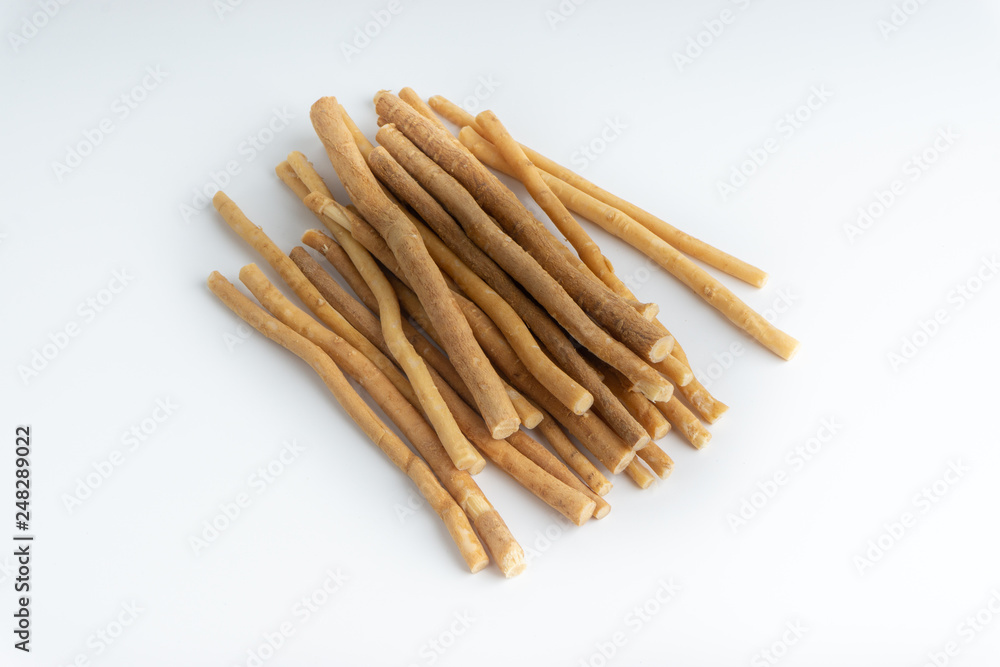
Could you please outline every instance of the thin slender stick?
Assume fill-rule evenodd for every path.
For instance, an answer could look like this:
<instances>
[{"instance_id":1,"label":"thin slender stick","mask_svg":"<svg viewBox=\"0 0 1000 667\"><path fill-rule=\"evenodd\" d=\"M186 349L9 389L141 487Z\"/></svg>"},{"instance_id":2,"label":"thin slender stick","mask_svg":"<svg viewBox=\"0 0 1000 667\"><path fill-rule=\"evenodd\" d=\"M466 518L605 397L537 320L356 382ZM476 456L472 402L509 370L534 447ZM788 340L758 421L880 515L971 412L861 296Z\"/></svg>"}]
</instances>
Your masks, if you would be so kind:
<instances>
[{"instance_id":1,"label":"thin slender stick","mask_svg":"<svg viewBox=\"0 0 1000 667\"><path fill-rule=\"evenodd\" d=\"M633 446L643 438L644 431L605 385L599 376L582 357L560 326L530 297L522 291L506 271L472 241L454 219L432 217L428 222L440 238L472 269L515 309L557 362L594 397L594 408L619 436ZM401 165L431 194L457 216L467 216L465 224L494 226L465 189L391 125L386 125L378 132L378 140ZM574 303L567 297L568 307L575 307ZM594 326L588 320L586 326Z\"/></svg>"},{"instance_id":2,"label":"thin slender stick","mask_svg":"<svg viewBox=\"0 0 1000 667\"><path fill-rule=\"evenodd\" d=\"M636 419L646 430L652 440L658 440L666 435L670 428L670 424L655 406L642 395L628 389L623 378L613 369L605 367L605 382Z\"/></svg>"},{"instance_id":3,"label":"thin slender stick","mask_svg":"<svg viewBox=\"0 0 1000 667\"><path fill-rule=\"evenodd\" d=\"M639 488L644 489L649 488L655 481L655 477L643 463L642 460L637 458L630 463L625 472L636 484Z\"/></svg>"},{"instance_id":4,"label":"thin slender stick","mask_svg":"<svg viewBox=\"0 0 1000 667\"><path fill-rule=\"evenodd\" d=\"M610 505L599 495L595 493L584 483L558 458L542 445L522 430L512 434L507 439L509 443L547 472L567 485L585 495L595 502L594 518L601 519L610 512Z\"/></svg>"},{"instance_id":5,"label":"thin slender stick","mask_svg":"<svg viewBox=\"0 0 1000 667\"><path fill-rule=\"evenodd\" d=\"M583 274L566 259L513 193L467 151L456 148L450 134L440 129L396 96L383 91L376 95L376 110L451 174L472 194L484 209L496 219L497 223L545 269L586 312L623 343L642 358L657 361L668 355L674 341L655 328L620 297L603 285Z\"/></svg>"},{"instance_id":6,"label":"thin slender stick","mask_svg":"<svg viewBox=\"0 0 1000 667\"><path fill-rule=\"evenodd\" d=\"M658 477L664 479L670 475L673 469L674 462L659 446L654 443L649 443L651 444L638 453L643 462L647 464Z\"/></svg>"},{"instance_id":7,"label":"thin slender stick","mask_svg":"<svg viewBox=\"0 0 1000 667\"><path fill-rule=\"evenodd\" d=\"M366 434L389 458L396 466L411 478L429 504L442 519L471 571L476 572L488 565L488 556L474 532L464 511L439 483L428 466L411 452L407 446L383 423L353 389L334 362L321 349L268 314L242 294L218 272L213 272L208 281L209 288L224 304L257 331L284 347L310 365L344 409Z\"/></svg>"},{"instance_id":8,"label":"thin slender stick","mask_svg":"<svg viewBox=\"0 0 1000 667\"><path fill-rule=\"evenodd\" d=\"M480 466L480 456L464 436L444 402L423 360L416 352L404 334L399 306L395 293L375 261L365 249L356 244L350 244L344 249L371 290L375 295L379 305L381 326L384 338L393 356L406 374L428 418L456 466L462 470ZM306 198L308 203L314 196L319 203L313 209L317 214L333 201L316 193Z\"/></svg>"},{"instance_id":9,"label":"thin slender stick","mask_svg":"<svg viewBox=\"0 0 1000 667\"><path fill-rule=\"evenodd\" d=\"M549 174L542 172L540 176L566 206L644 253L717 310L734 324L775 354L787 360L794 356L799 346L798 341L775 327L748 306L717 280L669 244L627 215ZM490 166L501 171L509 169L499 152L471 129L463 129L458 137L478 158Z\"/></svg>"},{"instance_id":10,"label":"thin slender stick","mask_svg":"<svg viewBox=\"0 0 1000 667\"><path fill-rule=\"evenodd\" d=\"M492 438L483 420L440 375L432 373L435 382L449 409L468 438L498 467L535 495L579 526L593 515L595 503L585 496L553 477L515 449L506 441ZM378 347L385 345L380 326L372 312L378 310L378 303L362 279L356 288L358 295L372 311L348 309L354 313L368 312L352 323ZM316 244L330 243L325 250L326 257L336 268L353 266L345 255L330 251L335 245L332 240L317 233L307 234L309 240L318 241L318 236L327 240ZM435 348L415 331L410 343L421 352ZM455 375L453 371L442 375ZM352 272L347 268L345 276Z\"/></svg>"},{"instance_id":11,"label":"thin slender stick","mask_svg":"<svg viewBox=\"0 0 1000 667\"><path fill-rule=\"evenodd\" d=\"M524 367L520 360L489 320L472 309L464 309L466 314L497 367L515 385L536 401L559 421L613 473L620 472L634 456L634 452L599 419L589 411L581 415L575 415L551 395ZM411 317L427 330L423 323L427 316L420 303L410 291L397 280L393 282L403 307ZM644 440L639 443L640 448L649 442L648 435L644 434Z\"/></svg>"},{"instance_id":12,"label":"thin slender stick","mask_svg":"<svg viewBox=\"0 0 1000 667\"><path fill-rule=\"evenodd\" d=\"M297 195L303 201L313 192L330 193L325 184L312 165L301 153L294 152L289 155L289 160L278 165L275 172ZM427 354L418 349L418 353L423 357L454 386L468 403L475 404L473 397L453 367L437 349L431 346L433 355ZM543 415L539 409L512 387L504 383L504 388L523 424L528 428L532 428L543 419ZM335 235L342 246L359 246L346 230L322 214L314 211L314 215ZM344 267L341 270L353 276L367 289L363 279L345 253L344 256L350 268ZM404 321L402 325L405 336L415 347L425 340L421 337L411 335L409 323ZM334 252L343 252L340 247L333 243ZM304 274L308 272L292 257ZM391 356L391 352L386 349L385 354ZM352 285L355 290L363 288Z\"/></svg>"},{"instance_id":13,"label":"thin slender stick","mask_svg":"<svg viewBox=\"0 0 1000 667\"><path fill-rule=\"evenodd\" d=\"M700 422L695 415L682 404L676 397L672 397L669 401L655 404L667 419L695 448L700 449L706 446L711 439L711 434Z\"/></svg>"},{"instance_id":14,"label":"thin slender stick","mask_svg":"<svg viewBox=\"0 0 1000 667\"><path fill-rule=\"evenodd\" d=\"M404 380L404 387L410 391L402 392L366 357L333 332L325 328L291 303L264 275L256 265L250 264L240 270L240 279L263 306L285 325L323 349L339 367L361 385L418 451L447 490L467 514L491 554L507 578L525 570L524 553L497 512L469 473L456 467L433 429L418 411L420 403L411 386Z\"/></svg>"},{"instance_id":15,"label":"thin slender stick","mask_svg":"<svg viewBox=\"0 0 1000 667\"><path fill-rule=\"evenodd\" d=\"M476 342L466 321L461 316L438 268L434 263L412 225L399 208L386 198L364 160L345 122L336 98L322 98L313 105L311 116L315 128L340 179L352 200L383 237L431 315L442 336L443 344L473 395L494 437L502 437L517 429L520 421L495 372Z\"/></svg>"},{"instance_id":16,"label":"thin slender stick","mask_svg":"<svg viewBox=\"0 0 1000 667\"><path fill-rule=\"evenodd\" d=\"M767 282L767 273L704 242L677 229L664 221L633 204L604 190L570 170L560 165L522 144L522 148L534 165L586 193L634 218L664 240L685 253L725 273L757 287L761 287ZM479 131L472 116L459 107L439 95L429 99L429 107L459 127L470 126Z\"/></svg>"},{"instance_id":17,"label":"thin slender stick","mask_svg":"<svg viewBox=\"0 0 1000 667\"><path fill-rule=\"evenodd\" d=\"M486 134L486 138L496 146L514 175L526 188L531 196L578 253L580 259L593 274L617 294L630 300L635 300L628 289L615 274L610 263L593 240L573 217L541 177L538 170L501 122L492 111L484 111L477 118L478 125Z\"/></svg>"},{"instance_id":18,"label":"thin slender stick","mask_svg":"<svg viewBox=\"0 0 1000 667\"><path fill-rule=\"evenodd\" d=\"M548 415L538 426L539 430L551 446L569 467L573 469L589 488L599 495L605 495L613 488L611 483L570 440L557 423Z\"/></svg>"},{"instance_id":19,"label":"thin slender stick","mask_svg":"<svg viewBox=\"0 0 1000 667\"><path fill-rule=\"evenodd\" d=\"M620 370L649 397L654 400L672 392L672 386L638 356L595 324L554 278L530 255L494 224L475 200L457 181L437 165L427 171L414 173L400 155L393 156L430 192L434 195L463 227L471 240L492 258L512 277L518 280L525 288L568 332L600 358ZM443 145L447 140L436 137L437 144Z\"/></svg>"},{"instance_id":20,"label":"thin slender stick","mask_svg":"<svg viewBox=\"0 0 1000 667\"><path fill-rule=\"evenodd\" d=\"M543 353L528 328L514 309L448 248L446 244L424 225L418 225L418 229L431 256L444 271L455 281L465 294L485 312L501 330L508 342L536 378L569 408L579 415L593 405L593 397ZM389 154L384 147L378 147L369 154L368 162L376 176L399 197L414 208L424 220L438 218L440 224L455 224L447 213Z\"/></svg>"}]
</instances>

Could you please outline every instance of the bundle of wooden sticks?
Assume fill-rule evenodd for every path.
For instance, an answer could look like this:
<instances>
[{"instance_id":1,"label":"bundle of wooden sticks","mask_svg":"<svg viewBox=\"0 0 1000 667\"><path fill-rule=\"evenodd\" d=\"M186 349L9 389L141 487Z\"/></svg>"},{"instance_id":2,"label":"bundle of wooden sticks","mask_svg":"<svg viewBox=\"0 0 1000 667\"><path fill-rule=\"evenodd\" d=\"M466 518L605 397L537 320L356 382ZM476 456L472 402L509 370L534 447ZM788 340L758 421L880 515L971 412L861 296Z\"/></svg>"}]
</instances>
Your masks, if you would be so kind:
<instances>
[{"instance_id":1,"label":"bundle of wooden sticks","mask_svg":"<svg viewBox=\"0 0 1000 667\"><path fill-rule=\"evenodd\" d=\"M764 272L684 233L515 141L492 111L473 116L439 96L426 102L406 87L397 95L382 91L374 97L380 125L377 148L368 141L334 97L322 98L312 106L311 121L352 204L338 203L311 163L296 151L277 167L277 175L319 219L326 231L307 230L302 242L323 256L355 293L355 299L301 246L285 254L221 191L213 203L228 225L264 258L313 315L296 307L251 263L238 276L261 305L256 304L216 271L208 279L210 290L249 325L306 361L371 440L409 477L446 525L471 571L482 570L492 557L508 578L524 570L524 552L472 477L490 461L541 500L578 525L607 514L610 482L577 443L611 474L625 472L641 489L670 474L674 462L655 442L673 428L698 449L711 439L703 422L713 423L728 409L695 379L686 355L658 318L658 306L638 301L572 213L593 222L642 251L769 350L788 360L799 344L752 310L687 256L758 287L767 280ZM571 246L567 248L486 166L518 179ZM386 425L345 379L345 373L356 381L408 439L416 454ZM437 113L462 129L456 138L438 118ZM550 452L521 426L541 434Z\"/></svg>"}]
</instances>

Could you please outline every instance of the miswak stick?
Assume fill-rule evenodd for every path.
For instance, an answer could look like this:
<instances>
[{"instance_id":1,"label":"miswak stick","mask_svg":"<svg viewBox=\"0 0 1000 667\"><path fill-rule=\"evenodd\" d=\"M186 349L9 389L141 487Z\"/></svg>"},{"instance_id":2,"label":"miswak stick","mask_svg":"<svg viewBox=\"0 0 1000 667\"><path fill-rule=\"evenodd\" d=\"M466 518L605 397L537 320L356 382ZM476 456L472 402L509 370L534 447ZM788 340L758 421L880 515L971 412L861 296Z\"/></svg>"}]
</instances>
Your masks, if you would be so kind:
<instances>
[{"instance_id":1,"label":"miswak stick","mask_svg":"<svg viewBox=\"0 0 1000 667\"><path fill-rule=\"evenodd\" d=\"M208 280L209 289L228 307L258 332L284 347L310 365L344 409L374 443L416 484L422 495L443 521L471 571L476 572L488 565L488 556L472 528L464 511L440 484L429 467L410 450L378 417L353 389L334 362L321 349L268 314L242 294L218 272L213 272Z\"/></svg>"},{"instance_id":2,"label":"miswak stick","mask_svg":"<svg viewBox=\"0 0 1000 667\"><path fill-rule=\"evenodd\" d=\"M213 197L213 204L228 225L276 271L282 279L322 323L346 340L354 347L373 360L384 373L393 373L396 369L392 362L379 353L377 349L345 320L342 315L331 307L285 253L265 234L261 228L253 224L232 200L221 191Z\"/></svg>"},{"instance_id":3,"label":"miswak stick","mask_svg":"<svg viewBox=\"0 0 1000 667\"><path fill-rule=\"evenodd\" d=\"M524 367L516 355L488 319L472 309L467 309L466 314L498 369L515 385L536 401L577 437L611 473L618 473L633 458L634 450L614 434L607 425L590 412L579 415L571 412L542 387ZM418 323L427 318L419 302L401 283L393 282L402 305ZM649 437L644 433L644 438L635 446L640 448L649 443Z\"/></svg>"},{"instance_id":4,"label":"miswak stick","mask_svg":"<svg viewBox=\"0 0 1000 667\"><path fill-rule=\"evenodd\" d=\"M683 349L675 339L675 345L669 357L653 366L675 382L681 395L692 404L706 421L713 423L728 409L726 405L714 397L695 378ZM472 131L473 127L467 126L470 130L462 129L462 137L477 157L495 168L503 170L503 166L497 158L497 152L483 139ZM629 289L623 286L625 290L624 295L632 295Z\"/></svg>"},{"instance_id":5,"label":"miswak stick","mask_svg":"<svg viewBox=\"0 0 1000 667\"><path fill-rule=\"evenodd\" d=\"M582 454L551 416L546 416L539 425L538 428L549 444L569 467L586 483L589 488L599 495L605 495L612 489L612 484L590 461L586 456Z\"/></svg>"},{"instance_id":6,"label":"miswak stick","mask_svg":"<svg viewBox=\"0 0 1000 667\"><path fill-rule=\"evenodd\" d=\"M355 300L301 247L296 247L289 254L293 261L327 301L347 319L350 323L371 341L371 335L357 323L362 322L367 326L373 326L381 330L381 325L368 309ZM445 356L433 345L421 345L425 340L407 321L402 320L402 329L407 339L421 357L427 362L428 366L436 372L468 402L473 402L471 393ZM524 405L518 411L526 428L532 428L545 418L541 410L509 385L505 385L507 392L515 406ZM303 241L323 254L338 252L343 253L343 262L353 268L355 267L341 247L328 237L315 230L309 230L303 237ZM392 355L382 339L374 344L385 354ZM362 277L357 273L357 280L367 289ZM343 264L335 265L340 271ZM375 296L369 291L374 302Z\"/></svg>"},{"instance_id":7,"label":"miswak stick","mask_svg":"<svg viewBox=\"0 0 1000 667\"><path fill-rule=\"evenodd\" d=\"M554 477L583 494L595 502L593 517L600 520L610 512L611 507L602 497L594 492L584 483L558 458L547 449L523 431L519 431L506 438L508 442L524 455Z\"/></svg>"},{"instance_id":8,"label":"miswak stick","mask_svg":"<svg viewBox=\"0 0 1000 667\"><path fill-rule=\"evenodd\" d=\"M325 184L308 160L299 153L291 153L288 160L278 165L276 173L302 201L310 194L310 190L322 193L330 193ZM429 350L417 349L418 353L440 373L451 373L444 378L454 387L459 388L464 400L474 404L472 396L454 368L436 348L430 346ZM532 429L543 417L541 411L512 387L504 383L504 388L523 424ZM330 228L343 246L357 244L348 232L332 221L324 219L323 215L314 212L318 219ZM338 267L342 273L348 274L364 285L364 281L340 246L331 243L334 252L343 253L347 266ZM412 327L405 320L402 324L405 336L415 347L426 342L424 338L411 331ZM293 255L292 259L303 273L308 273ZM384 354L391 356L391 352L385 349ZM355 285L351 286L356 290L362 289Z\"/></svg>"},{"instance_id":9,"label":"miswak stick","mask_svg":"<svg viewBox=\"0 0 1000 667\"><path fill-rule=\"evenodd\" d=\"M477 304L496 324L532 374L554 395L575 413L581 414L593 405L593 396L570 377L541 350L528 328L514 309L456 255L429 228L419 225L418 229L431 255L442 269L456 282L468 298ZM376 176L399 197L413 208L424 219L437 219L439 224L455 224L448 214L389 154L384 147L378 147L369 154L368 162Z\"/></svg>"},{"instance_id":10,"label":"miswak stick","mask_svg":"<svg viewBox=\"0 0 1000 667\"><path fill-rule=\"evenodd\" d=\"M637 458L631 462L625 471L629 478L641 489L648 489L655 481L655 477L643 463L642 460Z\"/></svg>"},{"instance_id":11,"label":"miswak stick","mask_svg":"<svg viewBox=\"0 0 1000 667\"><path fill-rule=\"evenodd\" d=\"M473 304L456 293L455 301L471 326L478 340L502 372L518 387L569 428L598 458L611 472L618 472L632 456L627 447L601 420L588 413L576 415L560 404L527 370L492 321ZM332 215L345 217L339 223L347 225L346 218L350 217L352 231L358 240L397 277L390 279L403 307L431 337L436 336L434 324L416 295L401 282L404 278L398 264L379 235L361 218L327 199L326 209ZM633 449L641 448L650 440L644 429L639 439L631 444ZM312 205L324 201L320 195L315 194L306 199Z\"/></svg>"},{"instance_id":12,"label":"miswak stick","mask_svg":"<svg viewBox=\"0 0 1000 667\"><path fill-rule=\"evenodd\" d=\"M596 277L624 298L657 328L665 334L671 335L656 319L658 308L654 310L655 304L641 304L629 288L615 275L612 265L601 253L597 245L550 190L538 170L528 163L522 163L519 169L511 167L505 156L470 128L461 130L467 134L461 140L468 142L474 156L485 164L532 185L532 189L537 189L537 198L548 203L551 210L549 214L562 232L587 262L587 266L595 269ZM678 385L685 385L695 378L691 370L669 354L664 360L650 364ZM507 146L509 151L520 151L520 146L507 134ZM499 136L503 136L502 124L494 127Z\"/></svg>"},{"instance_id":13,"label":"miswak stick","mask_svg":"<svg viewBox=\"0 0 1000 667\"><path fill-rule=\"evenodd\" d=\"M600 283L589 278L569 263L553 243L551 237L539 229L533 217L513 193L467 151L457 147L450 134L440 129L395 96L384 91L376 94L376 110L461 183L518 244L524 248L566 291L584 310L623 343L644 359L658 361L668 354L673 343L672 338L663 335L620 297Z\"/></svg>"},{"instance_id":14,"label":"miswak stick","mask_svg":"<svg viewBox=\"0 0 1000 667\"><path fill-rule=\"evenodd\" d=\"M644 448L638 454L641 459L659 478L664 479L671 474L674 465L673 461L659 446L654 443L650 443L650 445Z\"/></svg>"},{"instance_id":15,"label":"miswak stick","mask_svg":"<svg viewBox=\"0 0 1000 667\"><path fill-rule=\"evenodd\" d=\"M665 241L685 253L725 273L757 287L761 287L767 282L767 273L696 238L683 232L641 208L604 190L570 170L522 144L522 149L535 166L635 219ZM429 99L429 107L459 127L470 126L479 131L473 116L441 96L436 96Z\"/></svg>"},{"instance_id":16,"label":"miswak stick","mask_svg":"<svg viewBox=\"0 0 1000 667\"><path fill-rule=\"evenodd\" d=\"M711 439L711 434L700 422L695 415L682 404L676 397L672 397L669 401L655 404L657 407L678 432L696 448L700 449L706 446Z\"/></svg>"},{"instance_id":17,"label":"miswak stick","mask_svg":"<svg viewBox=\"0 0 1000 667\"><path fill-rule=\"evenodd\" d=\"M429 420L434 427L450 457L460 470L479 466L481 457L464 436L444 402L424 362L407 339L402 329L402 319L394 291L374 260L365 250L355 243L344 248L378 301L383 336L393 356L406 374Z\"/></svg>"},{"instance_id":18,"label":"miswak stick","mask_svg":"<svg viewBox=\"0 0 1000 667\"><path fill-rule=\"evenodd\" d=\"M477 404L494 436L502 437L517 429L520 421L495 372L476 342L466 321L461 316L440 271L428 254L418 234L401 210L386 198L360 153L344 121L336 98L322 98L313 105L311 112L313 124L341 181L355 205L384 238L431 315L442 337L443 346L475 397Z\"/></svg>"},{"instance_id":19,"label":"miswak stick","mask_svg":"<svg viewBox=\"0 0 1000 667\"><path fill-rule=\"evenodd\" d=\"M481 469L483 462L479 454L468 441L445 404L423 360L415 351L403 332L401 316L394 292L375 262L365 249L358 244L350 243L344 249L378 300L381 314L381 325L385 340L393 357L404 371L419 399L424 411L456 466L460 469ZM332 201L317 193L312 195L328 202Z\"/></svg>"},{"instance_id":20,"label":"miswak stick","mask_svg":"<svg viewBox=\"0 0 1000 667\"><path fill-rule=\"evenodd\" d=\"M420 404L416 394L404 379L399 389L367 358L334 333L294 306L264 275L256 265L251 264L240 270L240 279L261 304L276 318L297 333L320 347L346 373L361 385L418 451L450 494L469 517L485 545L507 577L515 576L525 569L524 552L512 535L505 523L469 473L456 467L433 429L418 411Z\"/></svg>"},{"instance_id":21,"label":"miswak stick","mask_svg":"<svg viewBox=\"0 0 1000 667\"><path fill-rule=\"evenodd\" d=\"M485 133L485 137L497 148L516 179L524 185L532 197L576 251L584 264L594 275L616 293L631 302L635 298L615 274L613 268L598 246L573 217L541 177L538 170L525 154L523 150L492 111L484 111L477 118L478 126Z\"/></svg>"},{"instance_id":22,"label":"miswak stick","mask_svg":"<svg viewBox=\"0 0 1000 667\"><path fill-rule=\"evenodd\" d=\"M716 422L728 409L727 405L714 397L695 377L690 383L678 386L677 390L698 412L704 420L711 424ZM686 355L681 346L675 342L675 346L670 355L689 368L690 364Z\"/></svg>"},{"instance_id":23,"label":"miswak stick","mask_svg":"<svg viewBox=\"0 0 1000 667\"><path fill-rule=\"evenodd\" d=\"M621 438L633 445L641 439L644 431L604 384L600 377L582 357L559 325L533 300L521 290L511 277L471 240L453 218L433 216L428 221L439 238L518 312L555 360L582 386L590 392L594 400L594 408ZM480 219L473 219L469 224L492 224L468 193L455 181L390 124L379 130L378 139L389 152L429 193L461 215L463 211L474 217L479 214Z\"/></svg>"},{"instance_id":24,"label":"miswak stick","mask_svg":"<svg viewBox=\"0 0 1000 667\"><path fill-rule=\"evenodd\" d=\"M446 403L465 434L493 463L540 499L578 525L582 525L594 513L596 503L549 474L515 449L507 441L492 439L483 420L439 374L431 374ZM378 302L362 279L356 288L358 294L372 310L352 308L348 311L360 316L351 322L377 347L384 346L381 329L373 312L378 310ZM336 266L345 264L353 266L350 261L326 248L326 257ZM416 349L434 349L419 333L414 332L415 336L411 341ZM322 237L333 247L333 239ZM308 235L315 241L318 234ZM415 295L408 293L418 305ZM422 348L417 338L426 345Z\"/></svg>"},{"instance_id":25,"label":"miswak stick","mask_svg":"<svg viewBox=\"0 0 1000 667\"><path fill-rule=\"evenodd\" d=\"M423 160L415 163L402 153L393 153L388 137L380 141L420 184L436 198L461 225L470 239L511 277L515 277L543 308L576 339L600 358L620 370L651 399L671 393L673 387L642 359L595 324L554 278L529 254L497 227L465 188L425 155ZM599 401L596 390L588 384L581 382L595 396L595 402ZM387 131L388 124L379 133ZM408 156L419 161L416 155Z\"/></svg>"},{"instance_id":26,"label":"miswak stick","mask_svg":"<svg viewBox=\"0 0 1000 667\"><path fill-rule=\"evenodd\" d=\"M734 324L775 354L787 360L794 356L799 346L798 341L775 327L749 307L719 281L695 264L678 250L625 214L566 183L542 172L541 176L567 207L644 253L722 314ZM458 138L475 154L493 167L502 170L506 166L499 153L495 152L495 159L485 159L489 149L475 140L484 141L470 128L467 132L464 127Z\"/></svg>"},{"instance_id":27,"label":"miswak stick","mask_svg":"<svg viewBox=\"0 0 1000 667\"><path fill-rule=\"evenodd\" d=\"M632 391L626 386L624 379L613 369L605 367L605 382L636 419L646 430L652 440L658 440L666 435L670 428L670 424L659 410L650 401L640 394Z\"/></svg>"},{"instance_id":28,"label":"miswak stick","mask_svg":"<svg viewBox=\"0 0 1000 667\"><path fill-rule=\"evenodd\" d=\"M556 238L554 246L564 250L566 255L581 270L600 281L617 294L625 299L646 319L652 321L659 311L659 307L654 303L639 303L614 272L610 262L600 253L599 249L570 215L567 221L561 212L542 207L557 227L567 238L579 254L579 260ZM440 120L432 108L411 88L400 89L399 97L426 118L450 135L451 133ZM527 182L518 175L518 179L527 186ZM533 198L540 203L534 192L531 192ZM562 206L552 194L555 204ZM521 150L519 145L515 144L516 150Z\"/></svg>"}]
</instances>

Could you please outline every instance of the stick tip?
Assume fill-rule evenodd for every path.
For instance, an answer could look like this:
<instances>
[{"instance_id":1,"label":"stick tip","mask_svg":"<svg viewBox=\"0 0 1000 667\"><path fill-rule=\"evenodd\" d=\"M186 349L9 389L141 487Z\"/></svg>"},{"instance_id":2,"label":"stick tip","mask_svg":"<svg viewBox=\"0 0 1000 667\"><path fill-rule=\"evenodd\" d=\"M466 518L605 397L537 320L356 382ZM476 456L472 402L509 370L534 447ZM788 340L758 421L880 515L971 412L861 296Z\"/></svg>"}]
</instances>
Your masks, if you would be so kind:
<instances>
[{"instance_id":1,"label":"stick tip","mask_svg":"<svg viewBox=\"0 0 1000 667\"><path fill-rule=\"evenodd\" d=\"M221 212L222 208L228 204L233 204L232 200L221 190L217 191L212 199L213 205L217 210Z\"/></svg>"},{"instance_id":2,"label":"stick tip","mask_svg":"<svg viewBox=\"0 0 1000 667\"><path fill-rule=\"evenodd\" d=\"M322 214L324 209L330 200L326 196L319 192L312 192L304 198L303 202L307 205L308 208L318 215Z\"/></svg>"},{"instance_id":3,"label":"stick tip","mask_svg":"<svg viewBox=\"0 0 1000 667\"><path fill-rule=\"evenodd\" d=\"M655 363L662 361L672 351L675 342L673 336L666 335L654 342L649 351L649 360Z\"/></svg>"}]
</instances>

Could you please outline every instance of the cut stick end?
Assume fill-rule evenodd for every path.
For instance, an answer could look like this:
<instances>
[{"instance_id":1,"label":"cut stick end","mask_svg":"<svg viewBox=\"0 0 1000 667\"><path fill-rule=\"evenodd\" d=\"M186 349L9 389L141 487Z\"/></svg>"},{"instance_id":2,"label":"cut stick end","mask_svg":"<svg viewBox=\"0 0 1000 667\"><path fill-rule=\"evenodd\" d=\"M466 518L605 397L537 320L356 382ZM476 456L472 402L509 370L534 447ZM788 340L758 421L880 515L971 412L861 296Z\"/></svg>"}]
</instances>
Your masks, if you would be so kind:
<instances>
[{"instance_id":1,"label":"cut stick end","mask_svg":"<svg viewBox=\"0 0 1000 667\"><path fill-rule=\"evenodd\" d=\"M632 445L633 451L638 451L644 448L651 442L651 438L648 434L644 434L635 441Z\"/></svg>"},{"instance_id":2,"label":"cut stick end","mask_svg":"<svg viewBox=\"0 0 1000 667\"><path fill-rule=\"evenodd\" d=\"M588 498L586 503L581 504L578 512L566 516L576 525L581 526L586 523L589 519L593 517L596 509L596 502L593 500Z\"/></svg>"},{"instance_id":3,"label":"cut stick end","mask_svg":"<svg viewBox=\"0 0 1000 667\"><path fill-rule=\"evenodd\" d=\"M326 196L319 192L313 192L306 196L303 201L311 211L318 215L322 215L324 210L331 200L329 200Z\"/></svg>"},{"instance_id":4,"label":"cut stick end","mask_svg":"<svg viewBox=\"0 0 1000 667\"><path fill-rule=\"evenodd\" d=\"M473 519L473 525L503 574L506 578L511 578L524 572L526 565L524 551L511 535L506 525L495 509L488 508Z\"/></svg>"},{"instance_id":5,"label":"cut stick end","mask_svg":"<svg viewBox=\"0 0 1000 667\"><path fill-rule=\"evenodd\" d=\"M602 519L610 513L611 507L609 503L603 502L601 504L597 504L595 510L593 514L593 518L598 519Z\"/></svg>"},{"instance_id":6,"label":"cut stick end","mask_svg":"<svg viewBox=\"0 0 1000 667\"><path fill-rule=\"evenodd\" d=\"M494 439L499 440L505 439L519 429L520 425L520 421L517 417L504 419L492 425L491 430L491 435Z\"/></svg>"},{"instance_id":7,"label":"cut stick end","mask_svg":"<svg viewBox=\"0 0 1000 667\"><path fill-rule=\"evenodd\" d=\"M608 468L613 474L618 474L627 469L633 461L635 457L635 450L633 449L623 456L617 464Z\"/></svg>"},{"instance_id":8,"label":"cut stick end","mask_svg":"<svg viewBox=\"0 0 1000 667\"><path fill-rule=\"evenodd\" d=\"M786 361L788 361L795 357L799 350L801 345L800 342L788 336L788 341L779 349L774 351Z\"/></svg>"},{"instance_id":9,"label":"cut stick end","mask_svg":"<svg viewBox=\"0 0 1000 667\"><path fill-rule=\"evenodd\" d=\"M713 408L703 415L705 419L709 424L713 424L725 414L728 410L729 406L716 400Z\"/></svg>"},{"instance_id":10,"label":"cut stick end","mask_svg":"<svg viewBox=\"0 0 1000 667\"><path fill-rule=\"evenodd\" d=\"M666 402L670 400L673 395L674 388L673 385L666 381L655 384L651 382L639 381L631 389L642 394L651 401L656 402Z\"/></svg>"},{"instance_id":11,"label":"cut stick end","mask_svg":"<svg viewBox=\"0 0 1000 667\"><path fill-rule=\"evenodd\" d=\"M540 412L527 415L522 418L522 424L525 428L530 429L534 429L544 419L544 415Z\"/></svg>"},{"instance_id":12,"label":"cut stick end","mask_svg":"<svg viewBox=\"0 0 1000 667\"><path fill-rule=\"evenodd\" d=\"M711 440L712 436L711 433L704 429L701 429L698 433L694 434L690 439L691 444L697 449L701 450L707 446Z\"/></svg>"},{"instance_id":13,"label":"cut stick end","mask_svg":"<svg viewBox=\"0 0 1000 667\"><path fill-rule=\"evenodd\" d=\"M479 572L489 564L489 558L481 544L474 533L465 513L459 506L455 505L443 513L442 518L450 535L458 547L467 565L472 573Z\"/></svg>"},{"instance_id":14,"label":"cut stick end","mask_svg":"<svg viewBox=\"0 0 1000 667\"><path fill-rule=\"evenodd\" d=\"M459 453L448 452L456 468L463 470L472 475L478 475L485 467L485 460L480 453L469 444L467 447L462 447Z\"/></svg>"},{"instance_id":15,"label":"cut stick end","mask_svg":"<svg viewBox=\"0 0 1000 667\"><path fill-rule=\"evenodd\" d=\"M588 411L593 406L594 400L593 395L589 392L587 392L580 396L574 404L568 406L575 415L582 415Z\"/></svg>"},{"instance_id":16,"label":"cut stick end","mask_svg":"<svg viewBox=\"0 0 1000 667\"><path fill-rule=\"evenodd\" d=\"M655 363L663 360L669 355L675 344L674 337L667 335L655 342L650 349L649 354L649 360Z\"/></svg>"}]
</instances>

